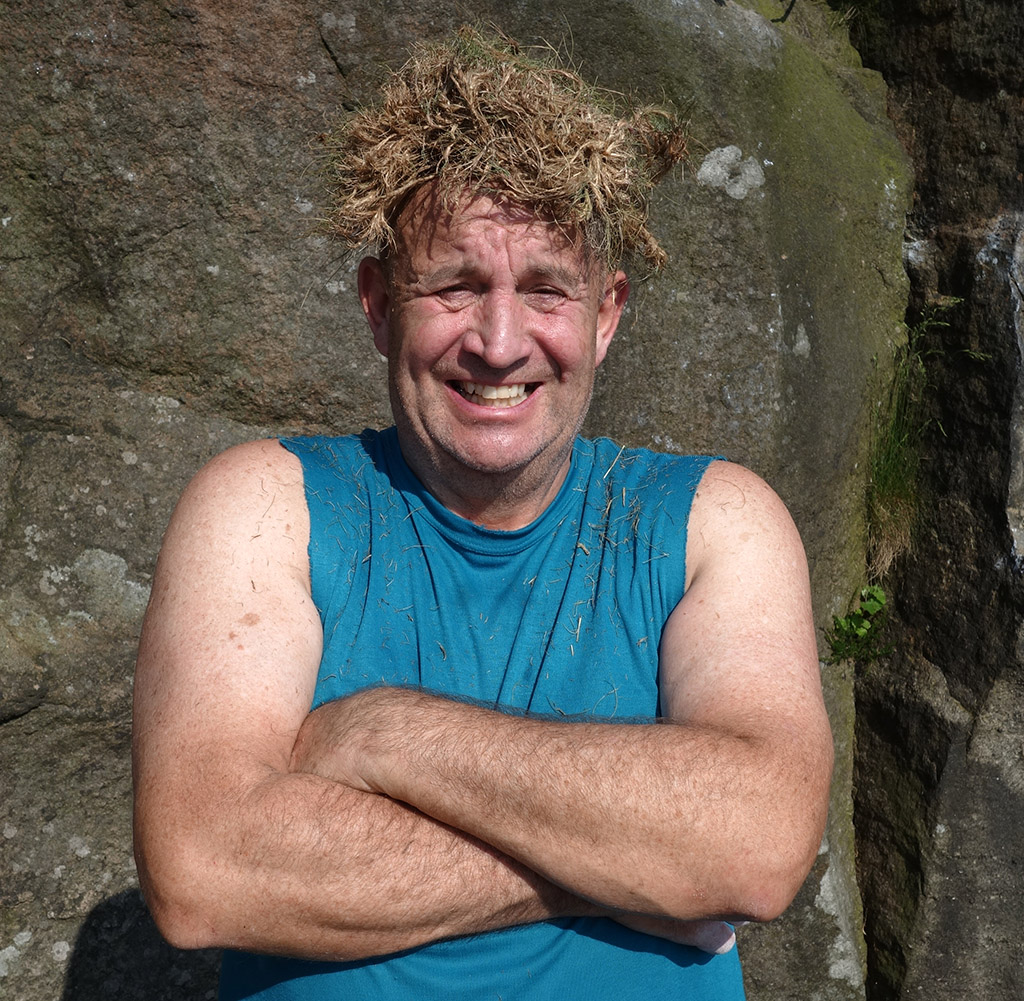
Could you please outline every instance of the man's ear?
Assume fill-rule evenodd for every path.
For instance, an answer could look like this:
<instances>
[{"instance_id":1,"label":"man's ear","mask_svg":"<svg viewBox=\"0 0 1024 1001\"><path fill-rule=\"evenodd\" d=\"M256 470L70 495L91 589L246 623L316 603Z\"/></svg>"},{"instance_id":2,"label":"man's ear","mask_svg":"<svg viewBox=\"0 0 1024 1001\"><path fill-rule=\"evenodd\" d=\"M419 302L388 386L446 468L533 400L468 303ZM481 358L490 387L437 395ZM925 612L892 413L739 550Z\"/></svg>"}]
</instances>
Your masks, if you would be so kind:
<instances>
[{"instance_id":1,"label":"man's ear","mask_svg":"<svg viewBox=\"0 0 1024 1001\"><path fill-rule=\"evenodd\" d=\"M622 315L623 310L630 293L630 283L625 273L620 270L609 276L606 281L604 297L599 307L596 337L596 346L595 367L603 361Z\"/></svg>"},{"instance_id":2,"label":"man's ear","mask_svg":"<svg viewBox=\"0 0 1024 1001\"><path fill-rule=\"evenodd\" d=\"M390 294L387 279L382 262L376 258L368 257L361 260L358 271L358 293L363 310L373 334L374 345L380 354L387 357L390 337L389 321L390 317Z\"/></svg>"}]
</instances>

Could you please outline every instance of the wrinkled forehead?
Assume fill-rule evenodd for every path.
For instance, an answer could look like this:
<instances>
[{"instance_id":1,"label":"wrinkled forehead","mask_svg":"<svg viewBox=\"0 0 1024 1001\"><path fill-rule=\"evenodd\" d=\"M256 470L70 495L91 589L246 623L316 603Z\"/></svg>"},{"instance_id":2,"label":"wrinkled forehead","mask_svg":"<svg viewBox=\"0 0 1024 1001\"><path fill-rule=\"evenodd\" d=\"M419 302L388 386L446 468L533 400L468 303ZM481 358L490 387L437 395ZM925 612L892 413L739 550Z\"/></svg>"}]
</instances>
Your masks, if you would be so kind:
<instances>
[{"instance_id":1,"label":"wrinkled forehead","mask_svg":"<svg viewBox=\"0 0 1024 1001\"><path fill-rule=\"evenodd\" d=\"M389 270L416 262L422 263L481 241L525 248L535 256L545 256L558 260L563 268L570 268L585 278L593 272L594 260L582 235L572 227L561 224L531 207L490 194L479 193L449 200L443 199L431 185L416 191L400 212L395 224L396 248L385 260Z\"/></svg>"}]
</instances>

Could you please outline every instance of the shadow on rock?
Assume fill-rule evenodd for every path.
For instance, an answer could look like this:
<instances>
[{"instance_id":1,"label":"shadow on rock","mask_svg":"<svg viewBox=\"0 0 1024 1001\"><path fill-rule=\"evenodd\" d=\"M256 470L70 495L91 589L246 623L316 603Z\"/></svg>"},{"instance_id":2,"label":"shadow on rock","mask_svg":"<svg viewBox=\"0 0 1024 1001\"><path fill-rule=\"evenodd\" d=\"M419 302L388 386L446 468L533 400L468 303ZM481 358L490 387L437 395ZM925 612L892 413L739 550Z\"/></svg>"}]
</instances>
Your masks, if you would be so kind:
<instances>
[{"instance_id":1,"label":"shadow on rock","mask_svg":"<svg viewBox=\"0 0 1024 1001\"><path fill-rule=\"evenodd\" d=\"M220 953L212 950L192 952L173 949L160 935L139 892L133 889L109 898L94 908L80 929L68 967L61 1001L96 1001L101 998L116 998L123 1001L203 1001L216 997Z\"/></svg>"}]
</instances>

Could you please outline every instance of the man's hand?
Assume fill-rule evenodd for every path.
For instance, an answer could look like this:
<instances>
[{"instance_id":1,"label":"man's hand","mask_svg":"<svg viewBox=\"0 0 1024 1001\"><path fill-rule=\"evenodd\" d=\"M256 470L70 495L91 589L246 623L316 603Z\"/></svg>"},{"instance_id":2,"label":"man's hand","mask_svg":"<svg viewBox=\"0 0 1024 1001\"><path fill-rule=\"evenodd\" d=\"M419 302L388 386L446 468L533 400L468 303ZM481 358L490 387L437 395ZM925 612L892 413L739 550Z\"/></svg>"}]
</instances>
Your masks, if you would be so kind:
<instances>
[{"instance_id":1,"label":"man's hand","mask_svg":"<svg viewBox=\"0 0 1024 1001\"><path fill-rule=\"evenodd\" d=\"M386 723L390 712L401 712L401 704L406 688L366 688L342 699L326 703L308 715L298 733L292 751L290 769L294 772L305 772L329 779L365 793L380 793L384 791L371 780L372 758L365 749L373 732Z\"/></svg>"},{"instance_id":2,"label":"man's hand","mask_svg":"<svg viewBox=\"0 0 1024 1001\"><path fill-rule=\"evenodd\" d=\"M656 918L640 915L615 915L615 920L633 930L681 944L693 947L710 954L725 954L735 947L736 939L734 927L727 922L717 921L679 920Z\"/></svg>"}]
</instances>

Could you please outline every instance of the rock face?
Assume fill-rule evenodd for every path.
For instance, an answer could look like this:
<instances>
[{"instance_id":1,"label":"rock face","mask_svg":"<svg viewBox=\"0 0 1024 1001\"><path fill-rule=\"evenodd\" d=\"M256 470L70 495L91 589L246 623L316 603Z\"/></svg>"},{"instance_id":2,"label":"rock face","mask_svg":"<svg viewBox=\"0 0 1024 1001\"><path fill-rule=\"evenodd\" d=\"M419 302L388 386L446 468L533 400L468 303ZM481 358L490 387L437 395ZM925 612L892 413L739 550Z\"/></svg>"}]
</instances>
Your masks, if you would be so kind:
<instances>
[{"instance_id":1,"label":"rock face","mask_svg":"<svg viewBox=\"0 0 1024 1001\"><path fill-rule=\"evenodd\" d=\"M1024 74L1024 8L1011 0L959 4L939 0L878 4L875 14L854 23L865 61L883 71L891 87L890 107L916 166L916 201L909 227L907 261L912 280L912 324L937 297L962 298L923 339L927 428L918 526L911 552L894 570L892 591L899 597L895 654L864 672L858 683L857 830L870 949L871 999L980 997L1006 999L1024 996L1018 932L1024 923L1021 826L1024 821L1022 622L1024 607L1022 318L1024 242Z\"/></svg>"},{"instance_id":2,"label":"rock face","mask_svg":"<svg viewBox=\"0 0 1024 1001\"><path fill-rule=\"evenodd\" d=\"M237 440L296 430L345 432L388 421L383 375L353 295L354 267L316 229L323 198L309 143L333 113L369 99L382 71L412 39L446 34L458 24L448 4L289 0L249 5L244 16L213 0L31 0L0 3L3 24L0 177L0 677L0 988L18 999L203 998L214 992L217 956L176 952L159 939L140 901L131 857L129 747L132 661L160 536L179 491L203 460ZM661 188L654 213L672 264L637 292L600 378L588 431L663 450L723 452L765 474L791 506L811 555L818 622L825 626L864 581L863 474L870 399L902 328L906 291L900 252L909 174L885 113L882 78L862 69L841 28L820 5L799 4L788 14L777 0L602 0L561 9L526 0L515 5L475 2L462 15L496 23L524 42L562 38L587 75L608 86L689 108L695 141L692 166ZM831 822L817 865L788 915L773 926L742 931L751 999L854 999L864 997L860 905L853 874L851 807L853 680L845 665L825 671L838 752Z\"/></svg>"}]
</instances>

